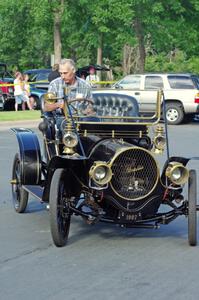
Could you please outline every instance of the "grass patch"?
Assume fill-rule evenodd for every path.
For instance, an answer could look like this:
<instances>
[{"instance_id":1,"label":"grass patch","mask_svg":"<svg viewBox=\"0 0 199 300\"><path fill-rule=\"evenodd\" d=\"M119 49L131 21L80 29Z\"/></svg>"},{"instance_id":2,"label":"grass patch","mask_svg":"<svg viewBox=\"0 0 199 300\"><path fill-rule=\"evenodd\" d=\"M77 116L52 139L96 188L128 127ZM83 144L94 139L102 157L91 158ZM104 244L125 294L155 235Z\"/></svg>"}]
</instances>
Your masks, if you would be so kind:
<instances>
[{"instance_id":1,"label":"grass patch","mask_svg":"<svg viewBox=\"0 0 199 300\"><path fill-rule=\"evenodd\" d=\"M3 121L10 121L31 120L35 120L40 119L41 113L39 110L34 110L32 111L9 111L3 112L5 111L0 111L0 122Z\"/></svg>"}]
</instances>

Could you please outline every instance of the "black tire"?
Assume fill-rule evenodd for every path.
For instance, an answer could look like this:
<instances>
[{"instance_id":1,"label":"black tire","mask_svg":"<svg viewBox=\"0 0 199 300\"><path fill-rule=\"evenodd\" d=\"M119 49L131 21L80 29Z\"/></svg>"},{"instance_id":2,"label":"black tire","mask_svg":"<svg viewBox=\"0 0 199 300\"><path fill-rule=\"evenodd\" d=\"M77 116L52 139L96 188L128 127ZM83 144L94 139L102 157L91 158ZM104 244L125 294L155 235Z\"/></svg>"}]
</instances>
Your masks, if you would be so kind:
<instances>
[{"instance_id":1,"label":"black tire","mask_svg":"<svg viewBox=\"0 0 199 300\"><path fill-rule=\"evenodd\" d=\"M50 207L49 211L50 215L50 225L52 238L54 243L57 247L61 247L66 245L68 238L70 226L71 215L67 204L67 200L65 196L64 177L64 169L57 169L54 173L52 178L50 190L49 201Z\"/></svg>"},{"instance_id":2,"label":"black tire","mask_svg":"<svg viewBox=\"0 0 199 300\"><path fill-rule=\"evenodd\" d=\"M182 106L178 103L172 102L168 102L170 103L166 103L166 116L168 124L175 125L177 125L183 122L184 118L184 111Z\"/></svg>"},{"instance_id":3,"label":"black tire","mask_svg":"<svg viewBox=\"0 0 199 300\"><path fill-rule=\"evenodd\" d=\"M186 123L188 123L193 122L195 115L191 114L187 114L184 119Z\"/></svg>"},{"instance_id":4,"label":"black tire","mask_svg":"<svg viewBox=\"0 0 199 300\"><path fill-rule=\"evenodd\" d=\"M23 213L25 210L27 206L28 202L28 197L29 195L27 191L22 188L21 181L21 163L18 152L15 156L13 163L12 176L12 181L14 181L12 184L12 195L13 203L15 211L19 213Z\"/></svg>"},{"instance_id":5,"label":"black tire","mask_svg":"<svg viewBox=\"0 0 199 300\"><path fill-rule=\"evenodd\" d=\"M197 215L196 202L197 197L196 180L196 171L194 170L190 170L190 173L188 185L188 235L189 245L192 246L196 246L197 244Z\"/></svg>"},{"instance_id":6,"label":"black tire","mask_svg":"<svg viewBox=\"0 0 199 300\"><path fill-rule=\"evenodd\" d=\"M41 108L41 106L40 102L39 97L31 95L32 97L33 99L34 97L34 102L32 103L33 105L33 109L38 110L42 109Z\"/></svg>"}]
</instances>

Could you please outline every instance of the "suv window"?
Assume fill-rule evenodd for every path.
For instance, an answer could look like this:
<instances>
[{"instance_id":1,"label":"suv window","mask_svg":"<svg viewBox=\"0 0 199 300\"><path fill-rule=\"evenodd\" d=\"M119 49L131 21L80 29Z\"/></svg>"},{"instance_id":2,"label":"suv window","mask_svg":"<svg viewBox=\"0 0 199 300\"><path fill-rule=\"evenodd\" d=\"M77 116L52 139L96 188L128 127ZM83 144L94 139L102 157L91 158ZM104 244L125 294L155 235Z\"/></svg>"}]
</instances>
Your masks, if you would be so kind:
<instances>
[{"instance_id":1,"label":"suv window","mask_svg":"<svg viewBox=\"0 0 199 300\"><path fill-rule=\"evenodd\" d=\"M145 79L145 89L154 90L161 88L163 88L163 80L161 76L146 76Z\"/></svg>"},{"instance_id":2,"label":"suv window","mask_svg":"<svg viewBox=\"0 0 199 300\"><path fill-rule=\"evenodd\" d=\"M192 79L197 89L199 89L199 77L197 76L192 76Z\"/></svg>"},{"instance_id":3,"label":"suv window","mask_svg":"<svg viewBox=\"0 0 199 300\"><path fill-rule=\"evenodd\" d=\"M45 72L47 73L39 73L37 76L36 80L39 81L44 80L48 80L48 77L49 73Z\"/></svg>"},{"instance_id":4,"label":"suv window","mask_svg":"<svg viewBox=\"0 0 199 300\"><path fill-rule=\"evenodd\" d=\"M194 83L193 83L192 79L188 76L169 75L168 78L169 83L171 88L176 89L195 89Z\"/></svg>"},{"instance_id":5,"label":"suv window","mask_svg":"<svg viewBox=\"0 0 199 300\"><path fill-rule=\"evenodd\" d=\"M119 85L125 88L136 89L140 89L141 76L127 76L121 81L120 81Z\"/></svg>"}]
</instances>

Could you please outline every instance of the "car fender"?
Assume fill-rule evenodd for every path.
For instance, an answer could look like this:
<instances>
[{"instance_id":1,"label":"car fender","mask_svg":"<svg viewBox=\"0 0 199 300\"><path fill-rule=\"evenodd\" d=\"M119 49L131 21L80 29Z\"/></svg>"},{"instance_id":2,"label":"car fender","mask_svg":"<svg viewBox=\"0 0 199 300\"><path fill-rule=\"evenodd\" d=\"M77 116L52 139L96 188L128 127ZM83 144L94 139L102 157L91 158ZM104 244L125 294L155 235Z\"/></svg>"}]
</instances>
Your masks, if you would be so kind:
<instances>
[{"instance_id":1,"label":"car fender","mask_svg":"<svg viewBox=\"0 0 199 300\"><path fill-rule=\"evenodd\" d=\"M11 128L11 129L16 135L18 141L19 149L21 164L21 183L25 185L37 185L40 183L41 179L41 154L39 142L37 136L32 130L23 128Z\"/></svg>"},{"instance_id":2,"label":"car fender","mask_svg":"<svg viewBox=\"0 0 199 300\"><path fill-rule=\"evenodd\" d=\"M73 155L75 156L54 156L51 160L48 165L48 169L46 177L45 183L42 200L45 202L48 202L51 183L52 178L54 173L56 169L62 168L62 169L66 170L66 177L65 184L68 195L66 196L70 197L78 195L82 188L82 185L84 185L87 179L86 175L87 161L89 159L83 156L77 156ZM67 170L69 171L67 177Z\"/></svg>"}]
</instances>

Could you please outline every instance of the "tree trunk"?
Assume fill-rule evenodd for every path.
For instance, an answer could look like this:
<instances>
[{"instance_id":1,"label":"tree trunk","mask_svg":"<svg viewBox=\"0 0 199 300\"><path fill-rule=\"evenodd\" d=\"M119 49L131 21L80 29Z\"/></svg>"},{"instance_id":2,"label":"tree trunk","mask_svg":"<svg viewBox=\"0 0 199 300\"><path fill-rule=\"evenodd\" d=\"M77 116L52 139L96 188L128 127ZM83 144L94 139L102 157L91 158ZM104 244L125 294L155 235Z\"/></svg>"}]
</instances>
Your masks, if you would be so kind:
<instances>
[{"instance_id":1,"label":"tree trunk","mask_svg":"<svg viewBox=\"0 0 199 300\"><path fill-rule=\"evenodd\" d=\"M140 73L144 72L145 68L145 61L146 55L145 51L144 36L143 27L141 22L139 18L136 17L135 19L134 26L136 36L138 41L139 55L139 71Z\"/></svg>"},{"instance_id":2,"label":"tree trunk","mask_svg":"<svg viewBox=\"0 0 199 300\"><path fill-rule=\"evenodd\" d=\"M60 13L56 11L54 14L54 57L55 63L59 63L61 59L61 22Z\"/></svg>"},{"instance_id":3,"label":"tree trunk","mask_svg":"<svg viewBox=\"0 0 199 300\"><path fill-rule=\"evenodd\" d=\"M99 41L97 51L97 64L102 65L103 57L103 49L102 51L103 47L103 37L102 32L99 37ZM97 76L98 74L100 81L101 79L101 72L99 72L101 71L97 72Z\"/></svg>"},{"instance_id":4,"label":"tree trunk","mask_svg":"<svg viewBox=\"0 0 199 300\"><path fill-rule=\"evenodd\" d=\"M126 44L125 44L123 48L123 65L122 63L123 69L123 75L125 75L130 74L132 62L132 47L130 45Z\"/></svg>"},{"instance_id":5,"label":"tree trunk","mask_svg":"<svg viewBox=\"0 0 199 300\"><path fill-rule=\"evenodd\" d=\"M64 0L59 0L56 8L53 9L54 19L54 56L54 61L55 63L59 63L61 59L61 52L62 48L61 41L61 18L64 11ZM49 2L51 3L52 0Z\"/></svg>"},{"instance_id":6,"label":"tree trunk","mask_svg":"<svg viewBox=\"0 0 199 300\"><path fill-rule=\"evenodd\" d=\"M131 73L135 73L139 72L139 54L138 47L137 45L133 47L127 44L126 43L123 47L123 74L124 76L127 75Z\"/></svg>"}]
</instances>

